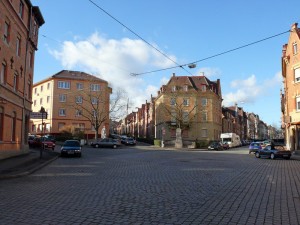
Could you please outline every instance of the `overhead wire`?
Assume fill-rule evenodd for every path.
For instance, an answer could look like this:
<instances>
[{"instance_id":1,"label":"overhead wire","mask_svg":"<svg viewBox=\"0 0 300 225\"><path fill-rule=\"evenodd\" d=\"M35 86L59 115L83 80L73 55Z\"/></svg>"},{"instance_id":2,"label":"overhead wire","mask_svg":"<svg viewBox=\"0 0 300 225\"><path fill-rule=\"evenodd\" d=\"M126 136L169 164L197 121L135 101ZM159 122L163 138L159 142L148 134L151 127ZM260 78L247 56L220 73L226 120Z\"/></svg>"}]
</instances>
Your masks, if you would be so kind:
<instances>
[{"instance_id":1,"label":"overhead wire","mask_svg":"<svg viewBox=\"0 0 300 225\"><path fill-rule=\"evenodd\" d=\"M253 45L276 37L287 33L292 31L290 30L286 31L273 35L269 37L261 39L257 41L252 42L238 47L228 50L224 51L220 53L216 54L188 63L176 66L159 69L145 72L139 73L133 73L130 75L136 76L141 75L158 72L176 68L180 67L183 68L186 66L193 65L191 64L196 64L203 61L220 56L237 50Z\"/></svg>"},{"instance_id":2,"label":"overhead wire","mask_svg":"<svg viewBox=\"0 0 300 225\"><path fill-rule=\"evenodd\" d=\"M146 40L130 28L123 23L108 12L93 1L91 0L87 0L90 1L95 6L106 14L122 26L126 28L129 31L140 39L148 45L154 49L165 57L172 62L178 66L174 67L176 68L180 67L191 75L193 74L191 72L187 70L171 58L160 50Z\"/></svg>"}]
</instances>

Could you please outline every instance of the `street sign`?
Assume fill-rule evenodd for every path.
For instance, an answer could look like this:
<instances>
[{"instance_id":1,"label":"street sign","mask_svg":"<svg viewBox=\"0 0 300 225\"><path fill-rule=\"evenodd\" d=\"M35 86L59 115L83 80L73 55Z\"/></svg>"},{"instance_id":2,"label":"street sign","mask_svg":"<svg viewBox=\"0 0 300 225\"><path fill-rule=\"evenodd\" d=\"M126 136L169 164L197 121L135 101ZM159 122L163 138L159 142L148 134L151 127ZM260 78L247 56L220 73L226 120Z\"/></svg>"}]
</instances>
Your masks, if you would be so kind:
<instances>
[{"instance_id":1,"label":"street sign","mask_svg":"<svg viewBox=\"0 0 300 225\"><path fill-rule=\"evenodd\" d=\"M47 113L45 112L46 113L35 112L31 112L30 114L30 118L33 119L47 119Z\"/></svg>"}]
</instances>

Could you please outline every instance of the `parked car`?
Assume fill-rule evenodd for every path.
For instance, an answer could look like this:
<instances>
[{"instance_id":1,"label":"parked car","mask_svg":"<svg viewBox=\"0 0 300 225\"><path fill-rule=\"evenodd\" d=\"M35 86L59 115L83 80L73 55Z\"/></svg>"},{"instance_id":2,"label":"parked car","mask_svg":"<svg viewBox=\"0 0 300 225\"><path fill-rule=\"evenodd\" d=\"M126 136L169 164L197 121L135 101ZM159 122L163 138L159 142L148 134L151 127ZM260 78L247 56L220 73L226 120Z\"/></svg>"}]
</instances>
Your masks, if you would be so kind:
<instances>
[{"instance_id":1,"label":"parked car","mask_svg":"<svg viewBox=\"0 0 300 225\"><path fill-rule=\"evenodd\" d=\"M257 150L255 153L256 158L260 158L263 157L273 159L279 158L290 159L291 155L291 151L287 150L285 150L283 146L267 145L265 148Z\"/></svg>"},{"instance_id":2,"label":"parked car","mask_svg":"<svg viewBox=\"0 0 300 225\"><path fill-rule=\"evenodd\" d=\"M110 138L103 138L105 139L98 140L94 142L93 143L92 141L90 145L95 148L103 147L105 148L109 147L112 148L116 148L120 146L120 142L118 140Z\"/></svg>"},{"instance_id":3,"label":"parked car","mask_svg":"<svg viewBox=\"0 0 300 225\"><path fill-rule=\"evenodd\" d=\"M213 142L208 146L208 150L223 150L224 149L221 143L222 142Z\"/></svg>"},{"instance_id":4,"label":"parked car","mask_svg":"<svg viewBox=\"0 0 300 225\"><path fill-rule=\"evenodd\" d=\"M227 149L225 150L229 149L229 144L226 142L221 142L221 143L223 147L223 149Z\"/></svg>"},{"instance_id":5,"label":"parked car","mask_svg":"<svg viewBox=\"0 0 300 225\"><path fill-rule=\"evenodd\" d=\"M53 150L54 150L55 146L55 143L53 141L46 139L48 138L42 137L35 137L32 139L33 138L28 139L28 144L30 148L34 148L38 147L49 148Z\"/></svg>"},{"instance_id":6,"label":"parked car","mask_svg":"<svg viewBox=\"0 0 300 225\"><path fill-rule=\"evenodd\" d=\"M122 139L121 142L122 143L126 145L136 145L136 140L133 138L124 138L126 139Z\"/></svg>"},{"instance_id":7,"label":"parked car","mask_svg":"<svg viewBox=\"0 0 300 225\"><path fill-rule=\"evenodd\" d=\"M63 144L61 148L61 156L76 156L81 157L82 149L82 148L79 141L77 140L66 140Z\"/></svg>"},{"instance_id":8,"label":"parked car","mask_svg":"<svg viewBox=\"0 0 300 225\"><path fill-rule=\"evenodd\" d=\"M258 150L261 150L262 148L263 143L261 142L252 142L251 144L250 142L249 149L249 153L250 155L253 151L254 153Z\"/></svg>"}]
</instances>

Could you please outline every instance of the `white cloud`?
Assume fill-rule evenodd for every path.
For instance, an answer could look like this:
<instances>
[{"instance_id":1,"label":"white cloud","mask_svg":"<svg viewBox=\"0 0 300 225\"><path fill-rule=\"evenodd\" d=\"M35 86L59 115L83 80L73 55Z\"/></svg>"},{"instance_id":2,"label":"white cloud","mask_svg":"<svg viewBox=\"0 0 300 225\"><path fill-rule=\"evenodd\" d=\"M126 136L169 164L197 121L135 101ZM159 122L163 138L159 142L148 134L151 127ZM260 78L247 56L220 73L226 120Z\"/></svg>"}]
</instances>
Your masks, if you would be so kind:
<instances>
[{"instance_id":1,"label":"white cloud","mask_svg":"<svg viewBox=\"0 0 300 225\"><path fill-rule=\"evenodd\" d=\"M95 33L85 40L66 41L60 50L54 50L50 53L58 60L59 60L65 69L83 71L98 76L103 79L108 81L110 85L113 89L123 88L127 93L134 106L139 106L147 100L150 100L151 94L155 95L160 87L151 86L147 86L143 79L143 76L131 76L130 73L136 73L148 71L154 69L166 68L174 65L171 61L142 41L134 39L124 38L120 40L108 39L97 33ZM167 55L175 61L176 60L175 56Z\"/></svg>"},{"instance_id":2,"label":"white cloud","mask_svg":"<svg viewBox=\"0 0 300 225\"><path fill-rule=\"evenodd\" d=\"M203 75L210 79L214 77L220 77L221 75L221 70L217 68L216 68L202 67L204 68L199 68L197 71L196 75L200 76L204 76Z\"/></svg>"},{"instance_id":3,"label":"white cloud","mask_svg":"<svg viewBox=\"0 0 300 225\"><path fill-rule=\"evenodd\" d=\"M224 94L223 95L223 105L226 106L230 106L235 104L236 103L244 102L245 103L253 103L258 99L267 96L269 93L269 89L272 88L278 87L281 83L282 80L280 71L279 73L278 71L271 79L267 79L261 82L258 82L255 75L252 75L246 79L242 80L236 80L232 81L230 85L232 90L234 91Z\"/></svg>"}]
</instances>

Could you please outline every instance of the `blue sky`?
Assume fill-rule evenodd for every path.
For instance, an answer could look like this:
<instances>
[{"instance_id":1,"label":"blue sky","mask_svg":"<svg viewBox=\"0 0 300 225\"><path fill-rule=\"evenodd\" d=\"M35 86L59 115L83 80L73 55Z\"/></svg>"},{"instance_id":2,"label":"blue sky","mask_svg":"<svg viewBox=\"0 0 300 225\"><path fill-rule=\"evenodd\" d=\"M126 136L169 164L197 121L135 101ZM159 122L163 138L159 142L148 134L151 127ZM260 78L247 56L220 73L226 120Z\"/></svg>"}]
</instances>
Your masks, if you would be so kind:
<instances>
[{"instance_id":1,"label":"blue sky","mask_svg":"<svg viewBox=\"0 0 300 225\"><path fill-rule=\"evenodd\" d=\"M38 51L36 52L34 82L37 82L62 70L74 70L83 71L97 76L108 81L113 90L124 89L127 93L132 104L132 110L149 100L151 95L156 96L158 88L169 80L173 73L179 76L190 75L187 71L177 68L132 77L129 73L142 73L177 66L99 9L90 0L60 0L44 1L32 0L33 5L39 6L46 23L40 28ZM242 1L238 0L216 1L191 0L187 1L172 0L153 0L149 1L131 0L92 0L96 4L180 65L196 61L278 34L289 30L292 24L300 21L300 0L290 0L286 2L280 0L263 0ZM245 111L257 113L266 124L279 126L280 118L280 91L282 87L281 70L281 56L282 46L288 42L289 33L284 34L248 47L206 60L200 61L195 69L184 68L194 75L204 75L213 81L220 78L222 87L223 103L226 107L238 103Z\"/></svg>"}]
</instances>

